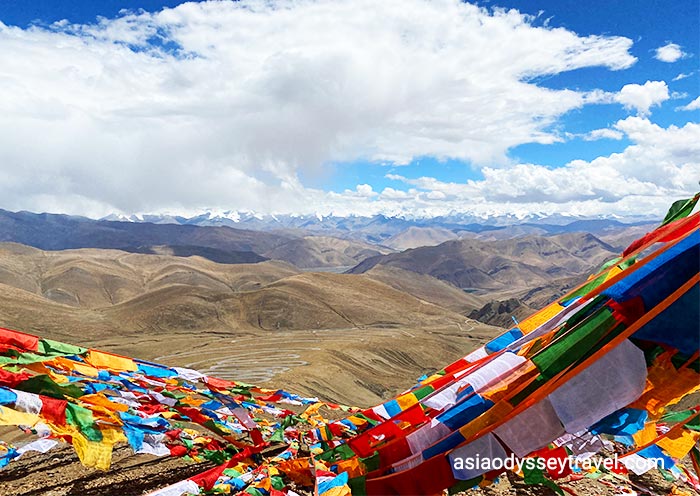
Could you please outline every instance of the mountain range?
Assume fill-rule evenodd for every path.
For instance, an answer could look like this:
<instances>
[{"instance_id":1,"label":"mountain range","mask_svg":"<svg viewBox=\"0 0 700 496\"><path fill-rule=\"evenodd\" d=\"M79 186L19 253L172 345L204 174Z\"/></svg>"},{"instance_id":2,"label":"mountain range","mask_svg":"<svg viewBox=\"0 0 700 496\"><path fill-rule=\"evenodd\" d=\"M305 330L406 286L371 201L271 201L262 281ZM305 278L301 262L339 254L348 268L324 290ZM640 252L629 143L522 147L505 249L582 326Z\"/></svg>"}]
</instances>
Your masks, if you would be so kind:
<instances>
[{"instance_id":1,"label":"mountain range","mask_svg":"<svg viewBox=\"0 0 700 496\"><path fill-rule=\"evenodd\" d=\"M650 228L650 222L623 223L614 219L579 219L563 222L564 218L543 218L536 222L524 222L518 219L496 218L474 222L474 216L437 217L430 219L408 219L378 215L373 217L249 216L234 221L227 217L200 216L189 218L165 216L146 216L115 220L116 216L99 220L84 217L42 213L12 212L0 209L0 241L16 242L48 250L89 247L98 248L114 248L134 252L148 253L157 252L156 247L168 246L173 254L193 255L196 247L210 249L201 256L224 263L255 262L257 257L286 260L304 267L348 265L367 257L462 238L507 239L530 234L550 235L574 232L587 232L600 237L622 233L634 227L645 229ZM339 243L330 238L345 239L346 243ZM335 250L338 255L326 255Z\"/></svg>"},{"instance_id":2,"label":"mountain range","mask_svg":"<svg viewBox=\"0 0 700 496\"><path fill-rule=\"evenodd\" d=\"M163 222L96 220L76 216L0 211L0 242L16 243L44 250L43 261L53 252L67 254L76 249L96 249L89 257L82 251L57 285L51 277L39 283L17 282L20 272L0 268L9 285L27 290L62 305L85 307L85 302L100 298L114 305L124 304L123 296L147 298L150 293L152 307L168 292L181 291L194 280L199 290L217 290L218 285L202 284L202 271L189 269L167 275L179 285L177 290L157 288L152 281L135 289L134 282L114 267L102 274L107 259L124 260L124 252L144 255L143 260L169 260L182 264L201 259L219 264L270 267L280 263L297 279L262 281L273 285L258 294L234 298L242 306L235 318L260 329L314 327L304 313L323 316L330 307L334 313L319 320L334 326L345 320L335 306L319 297L315 288L322 284L330 295L332 283L353 288L362 275L462 315L498 325L510 325L511 316L520 316L571 288L603 262L619 253L628 243L652 227L648 224L627 225L613 219L578 220L568 224L524 223L510 225L468 224L414 225L420 221L385 217L305 219L299 228L287 223L279 229L242 229L220 225ZM210 321L211 309L193 311L194 306L179 314L175 308L176 319ZM283 321L275 320L274 313L294 316ZM265 311L246 314L253 305ZM363 301L363 290L352 297ZM368 325L366 321L349 318L352 322ZM81 288L92 288L81 297ZM127 317L140 311L135 307ZM153 322L150 316L143 322Z\"/></svg>"},{"instance_id":3,"label":"mountain range","mask_svg":"<svg viewBox=\"0 0 700 496\"><path fill-rule=\"evenodd\" d=\"M100 220L140 223L189 225L219 227L224 226L240 229L249 229L260 231L296 232L300 230L313 235L324 235L362 240L376 244L385 244L386 240L412 227L448 230L457 234L464 233L479 233L485 231L496 231L514 226L520 226L525 229L535 229L548 233L583 231L592 232L617 228L627 225L647 224L658 219L640 216L626 219L624 223L616 217L601 217L591 218L556 215L534 214L522 217L512 215L490 216L481 216L465 212L454 212L450 214L431 217L388 216L384 215L363 216L351 215L346 216L326 215L264 215L251 212L223 211L209 211L190 217L164 214L136 215L129 216L112 214Z\"/></svg>"}]
</instances>

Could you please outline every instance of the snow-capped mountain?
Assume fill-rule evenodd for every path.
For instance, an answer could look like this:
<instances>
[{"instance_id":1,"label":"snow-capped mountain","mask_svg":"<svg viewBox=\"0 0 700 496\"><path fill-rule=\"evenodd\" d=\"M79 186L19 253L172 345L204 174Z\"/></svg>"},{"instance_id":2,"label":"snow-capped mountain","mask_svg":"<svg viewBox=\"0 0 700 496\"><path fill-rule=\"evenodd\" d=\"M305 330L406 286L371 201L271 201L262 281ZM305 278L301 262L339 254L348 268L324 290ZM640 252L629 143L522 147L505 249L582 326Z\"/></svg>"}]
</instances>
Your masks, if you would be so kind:
<instances>
[{"instance_id":1,"label":"snow-capped mountain","mask_svg":"<svg viewBox=\"0 0 700 496\"><path fill-rule=\"evenodd\" d=\"M362 216L354 215L344 216L313 214L306 215L284 214L261 214L249 211L223 211L209 210L190 217L166 214L146 214L128 215L112 214L99 220L130 222L147 222L157 224L172 224L206 226L222 226L263 231L300 229L313 233L357 234L361 232L370 233L384 233L390 236L410 227L437 227L460 231L479 232L483 230L519 225L536 225L548 231L547 226L560 226L558 230L569 230L562 227L573 224L582 230L598 230L608 227L649 222L659 219L642 217L621 219L615 216L591 217L538 213L521 216L512 214L493 216L482 216L461 212L451 212L450 214L432 217L423 217L402 215L396 216L377 215L371 216Z\"/></svg>"}]
</instances>

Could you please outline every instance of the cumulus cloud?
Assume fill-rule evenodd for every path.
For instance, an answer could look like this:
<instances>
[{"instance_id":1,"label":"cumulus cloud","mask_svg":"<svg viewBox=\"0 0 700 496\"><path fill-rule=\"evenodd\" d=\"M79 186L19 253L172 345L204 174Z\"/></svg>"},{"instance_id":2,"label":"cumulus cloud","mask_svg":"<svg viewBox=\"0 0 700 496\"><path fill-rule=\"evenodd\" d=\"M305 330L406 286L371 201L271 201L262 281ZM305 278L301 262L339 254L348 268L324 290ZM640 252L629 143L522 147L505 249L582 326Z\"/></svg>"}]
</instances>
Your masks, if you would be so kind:
<instances>
[{"instance_id":1,"label":"cumulus cloud","mask_svg":"<svg viewBox=\"0 0 700 496\"><path fill-rule=\"evenodd\" d=\"M647 115L650 111L651 107L657 106L670 98L667 84L663 81L647 81L644 85L634 84L626 84L615 97L615 100L620 103L627 109L634 110L640 115Z\"/></svg>"},{"instance_id":2,"label":"cumulus cloud","mask_svg":"<svg viewBox=\"0 0 700 496\"><path fill-rule=\"evenodd\" d=\"M654 57L658 60L667 63L671 63L675 62L686 55L678 44L668 42L666 45L656 48Z\"/></svg>"},{"instance_id":3,"label":"cumulus cloud","mask_svg":"<svg viewBox=\"0 0 700 496\"><path fill-rule=\"evenodd\" d=\"M368 184L361 184L356 186L355 194L360 197L369 198L376 196L378 193L374 192L372 186Z\"/></svg>"},{"instance_id":4,"label":"cumulus cloud","mask_svg":"<svg viewBox=\"0 0 700 496\"><path fill-rule=\"evenodd\" d=\"M97 215L115 211L195 210L207 206L264 210L308 208L309 195L316 199L324 195L304 188L296 177L299 169L317 170L330 161L372 160L405 163L418 156L464 159L480 164L505 162L508 149L523 143L551 143L560 138L551 129L563 114L589 103L580 91L537 86L536 78L595 65L617 70L632 66L631 39L612 36L580 36L566 29L549 27L515 11L487 10L455 0L404 0L344 2L294 0L188 3L156 13L130 13L84 26L61 22L49 27L16 28L0 24L0 178L4 188L2 207L50 210ZM660 100L658 92L648 98L643 95L628 94L623 103L643 113Z\"/></svg>"},{"instance_id":5,"label":"cumulus cloud","mask_svg":"<svg viewBox=\"0 0 700 496\"><path fill-rule=\"evenodd\" d=\"M469 180L465 183L446 183L430 177L410 179L395 174L390 178L411 185L419 192L442 192L446 200L441 206L443 212L466 210L477 214L536 213L566 213L574 215L597 215L608 214L627 215L642 212L661 216L671 200L691 195L697 190L700 176L700 124L688 123L682 127L672 126L664 129L644 118L634 116L617 122L614 130L624 134L633 143L622 152L599 157L591 161L575 160L558 169L536 164L518 164L509 168L483 168L484 180Z\"/></svg>"},{"instance_id":6,"label":"cumulus cloud","mask_svg":"<svg viewBox=\"0 0 700 496\"><path fill-rule=\"evenodd\" d=\"M687 111L700 110L700 97L698 97L686 105L678 107L676 110Z\"/></svg>"}]
</instances>

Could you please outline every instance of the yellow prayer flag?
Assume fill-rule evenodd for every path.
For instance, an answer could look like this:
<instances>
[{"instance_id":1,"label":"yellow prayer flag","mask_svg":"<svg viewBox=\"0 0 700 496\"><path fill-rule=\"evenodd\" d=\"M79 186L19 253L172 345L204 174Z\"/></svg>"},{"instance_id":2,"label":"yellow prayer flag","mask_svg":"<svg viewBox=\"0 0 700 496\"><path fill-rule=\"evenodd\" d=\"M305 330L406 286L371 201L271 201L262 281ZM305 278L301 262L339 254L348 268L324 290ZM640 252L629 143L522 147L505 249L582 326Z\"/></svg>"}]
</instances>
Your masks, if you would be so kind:
<instances>
[{"instance_id":1,"label":"yellow prayer flag","mask_svg":"<svg viewBox=\"0 0 700 496\"><path fill-rule=\"evenodd\" d=\"M346 485L338 487L334 487L323 493L322 492L322 496L351 496L351 489Z\"/></svg>"},{"instance_id":2,"label":"yellow prayer flag","mask_svg":"<svg viewBox=\"0 0 700 496\"><path fill-rule=\"evenodd\" d=\"M414 393L407 393L407 394L397 397L396 400L400 407L403 412L410 407L418 402L418 401Z\"/></svg>"},{"instance_id":3,"label":"yellow prayer flag","mask_svg":"<svg viewBox=\"0 0 700 496\"><path fill-rule=\"evenodd\" d=\"M94 394L89 394L81 396L80 400L89 404L102 407L109 411L115 411L124 412L128 411L129 407L121 403L112 402L102 393L98 393Z\"/></svg>"},{"instance_id":4,"label":"yellow prayer flag","mask_svg":"<svg viewBox=\"0 0 700 496\"><path fill-rule=\"evenodd\" d=\"M628 407L647 410L652 418L657 418L665 411L666 407L675 404L687 395L700 390L700 374L689 368L678 370L667 360L659 359L648 369L647 383L644 394Z\"/></svg>"},{"instance_id":5,"label":"yellow prayer flag","mask_svg":"<svg viewBox=\"0 0 700 496\"><path fill-rule=\"evenodd\" d=\"M103 470L108 470L111 463L113 445L106 443L89 441L85 436L76 431L72 436L72 443L82 464L88 467L94 467Z\"/></svg>"},{"instance_id":6,"label":"yellow prayer flag","mask_svg":"<svg viewBox=\"0 0 700 496\"><path fill-rule=\"evenodd\" d=\"M632 434L634 441L637 446L644 446L652 442L657 436L656 423L654 422L650 422L645 424L644 428L636 433Z\"/></svg>"},{"instance_id":7,"label":"yellow prayer flag","mask_svg":"<svg viewBox=\"0 0 700 496\"><path fill-rule=\"evenodd\" d=\"M56 357L51 363L62 370L69 371L73 371L86 376L96 378L99 372L96 368L89 365L72 360L62 357Z\"/></svg>"},{"instance_id":8,"label":"yellow prayer flag","mask_svg":"<svg viewBox=\"0 0 700 496\"><path fill-rule=\"evenodd\" d=\"M123 371L137 371L138 368L134 361L128 358L110 354L94 350L90 350L86 358L87 362L95 367Z\"/></svg>"},{"instance_id":9,"label":"yellow prayer flag","mask_svg":"<svg viewBox=\"0 0 700 496\"><path fill-rule=\"evenodd\" d=\"M553 317L561 311L564 307L555 302L520 322L518 325L523 334L528 334Z\"/></svg>"},{"instance_id":10,"label":"yellow prayer flag","mask_svg":"<svg viewBox=\"0 0 700 496\"><path fill-rule=\"evenodd\" d=\"M672 457L679 459L684 458L690 451L700 436L700 434L684 429L679 429L678 431L658 441L656 444L667 452Z\"/></svg>"},{"instance_id":11,"label":"yellow prayer flag","mask_svg":"<svg viewBox=\"0 0 700 496\"><path fill-rule=\"evenodd\" d=\"M4 406L0 406L0 425L5 425L18 426L20 425L33 426L40 420L38 415L18 411Z\"/></svg>"},{"instance_id":12,"label":"yellow prayer flag","mask_svg":"<svg viewBox=\"0 0 700 496\"><path fill-rule=\"evenodd\" d=\"M106 444L114 445L120 442L129 442L122 429L122 428L116 426L112 427L102 426L100 429L103 437L102 442Z\"/></svg>"}]
</instances>

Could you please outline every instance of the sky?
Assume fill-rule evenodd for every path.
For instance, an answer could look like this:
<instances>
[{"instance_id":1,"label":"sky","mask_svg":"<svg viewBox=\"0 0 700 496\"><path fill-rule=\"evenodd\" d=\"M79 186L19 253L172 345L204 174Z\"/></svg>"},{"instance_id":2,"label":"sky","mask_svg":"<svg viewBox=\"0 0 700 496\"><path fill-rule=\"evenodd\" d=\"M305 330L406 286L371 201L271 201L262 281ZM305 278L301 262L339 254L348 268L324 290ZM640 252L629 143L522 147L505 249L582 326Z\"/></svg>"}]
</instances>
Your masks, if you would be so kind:
<instances>
[{"instance_id":1,"label":"sky","mask_svg":"<svg viewBox=\"0 0 700 496\"><path fill-rule=\"evenodd\" d=\"M696 0L542 1L494 0L472 3L449 0L330 1L326 0L208 1L183 3L173 0L3 0L0 9L0 209L87 215L158 213L192 215L205 211L251 211L266 214L302 214L435 216L458 212L483 216L543 214L634 217L639 215L662 216L670 203L700 190L700 7Z\"/></svg>"}]
</instances>

